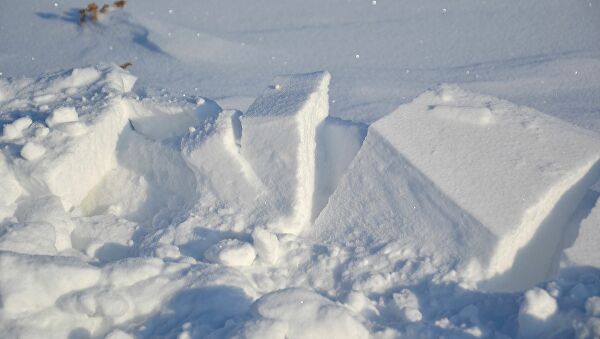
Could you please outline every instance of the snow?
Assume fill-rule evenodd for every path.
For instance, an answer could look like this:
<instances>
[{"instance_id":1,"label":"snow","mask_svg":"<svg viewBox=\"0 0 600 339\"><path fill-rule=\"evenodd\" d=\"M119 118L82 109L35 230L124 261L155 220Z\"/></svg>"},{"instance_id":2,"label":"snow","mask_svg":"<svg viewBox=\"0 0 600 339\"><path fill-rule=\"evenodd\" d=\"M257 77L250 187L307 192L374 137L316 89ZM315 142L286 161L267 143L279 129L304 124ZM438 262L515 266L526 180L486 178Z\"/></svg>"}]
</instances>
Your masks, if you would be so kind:
<instances>
[{"instance_id":1,"label":"snow","mask_svg":"<svg viewBox=\"0 0 600 339\"><path fill-rule=\"evenodd\" d=\"M217 263L226 266L250 266L255 261L256 253L253 246L247 243L234 239L226 239L217 243L208 249L204 254L205 258L211 262Z\"/></svg>"},{"instance_id":2,"label":"snow","mask_svg":"<svg viewBox=\"0 0 600 339\"><path fill-rule=\"evenodd\" d=\"M289 233L300 233L304 227L310 224L315 181L316 138L317 128L328 115L328 88L331 76L326 72L307 74L275 78L274 85L266 90L248 109L241 119L242 134L241 143L241 152L266 188L267 192L266 202L284 218L271 226L275 231Z\"/></svg>"},{"instance_id":3,"label":"snow","mask_svg":"<svg viewBox=\"0 0 600 339\"><path fill-rule=\"evenodd\" d=\"M600 60L597 42L599 6L594 2L534 1L481 2L332 0L276 1L127 1L124 8L99 14L98 21L79 22L80 1L64 0L48 2L0 1L0 229L0 334L10 338L600 338L600 266L598 248Z\"/></svg>"},{"instance_id":4,"label":"snow","mask_svg":"<svg viewBox=\"0 0 600 339\"><path fill-rule=\"evenodd\" d=\"M368 338L368 333L361 323L351 316L344 308L313 292L295 288L291 288L265 295L255 302L253 306L253 319L246 321L232 337L255 338L316 338L320 337L343 338Z\"/></svg>"},{"instance_id":5,"label":"snow","mask_svg":"<svg viewBox=\"0 0 600 339\"><path fill-rule=\"evenodd\" d=\"M70 122L74 122L78 121L78 115L76 111L73 107L61 107L54 110L51 114L46 120L47 127L54 127L58 124Z\"/></svg>"},{"instance_id":6,"label":"snow","mask_svg":"<svg viewBox=\"0 0 600 339\"><path fill-rule=\"evenodd\" d=\"M598 250L599 237L600 217L600 208L598 208L596 202L596 206L594 206L587 217L581 222L575 242L565 250L564 254L566 262L565 266L581 266L600 267L600 254Z\"/></svg>"},{"instance_id":7,"label":"snow","mask_svg":"<svg viewBox=\"0 0 600 339\"><path fill-rule=\"evenodd\" d=\"M588 190L600 177L598 148L600 141L598 136L527 108L519 107L491 97L477 95L451 86L443 86L424 94L373 124L362 148L325 209L316 221L315 230L316 237L331 242L359 244L363 246L397 240L407 243L427 242L426 246L453 260L459 260L458 272L484 284L488 289L517 290L548 278L547 274L554 269L556 252L560 246L565 224ZM351 196L356 191L368 193L360 197Z\"/></svg>"},{"instance_id":8,"label":"snow","mask_svg":"<svg viewBox=\"0 0 600 339\"><path fill-rule=\"evenodd\" d=\"M556 300L543 289L536 288L528 291L524 294L525 300L520 309L519 314L519 332L522 337L534 337L543 333L544 327L551 326L551 318L556 312L558 307Z\"/></svg>"}]
</instances>

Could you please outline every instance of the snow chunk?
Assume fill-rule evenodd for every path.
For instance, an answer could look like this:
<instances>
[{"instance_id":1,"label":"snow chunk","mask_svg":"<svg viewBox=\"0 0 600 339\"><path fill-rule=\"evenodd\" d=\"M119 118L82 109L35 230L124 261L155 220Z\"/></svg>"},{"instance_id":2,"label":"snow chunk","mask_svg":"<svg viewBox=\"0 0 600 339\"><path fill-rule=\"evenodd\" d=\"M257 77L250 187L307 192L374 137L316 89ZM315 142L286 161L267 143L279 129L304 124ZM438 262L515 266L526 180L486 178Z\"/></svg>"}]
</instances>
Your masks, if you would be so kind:
<instances>
[{"instance_id":1,"label":"snow chunk","mask_svg":"<svg viewBox=\"0 0 600 339\"><path fill-rule=\"evenodd\" d=\"M204 254L207 260L226 266L250 266L254 261L256 256L256 252L254 248L251 244L234 239L225 239L210 247Z\"/></svg>"},{"instance_id":2,"label":"snow chunk","mask_svg":"<svg viewBox=\"0 0 600 339\"><path fill-rule=\"evenodd\" d=\"M27 160L32 161L37 159L44 155L46 151L45 147L34 142L27 142L22 148L20 153L23 158Z\"/></svg>"},{"instance_id":3,"label":"snow chunk","mask_svg":"<svg viewBox=\"0 0 600 339\"><path fill-rule=\"evenodd\" d=\"M54 234L52 238L55 238L55 244L56 250L60 251L71 248L71 233L75 227L70 217L66 212L61 201L58 197L49 195L26 200L20 203L15 213L15 217L21 222L45 222L51 224L54 228ZM39 236L46 236L41 234Z\"/></svg>"},{"instance_id":4,"label":"snow chunk","mask_svg":"<svg viewBox=\"0 0 600 339\"><path fill-rule=\"evenodd\" d=\"M310 223L315 181L315 169L316 127L328 116L328 87L331 76L326 71L307 74L277 77L274 82L280 85L279 89L270 87L254 102L242 117L242 129L241 152L251 165L255 172L266 187L269 195L267 203L276 211L285 217L278 224L273 226L279 232L298 233Z\"/></svg>"},{"instance_id":5,"label":"snow chunk","mask_svg":"<svg viewBox=\"0 0 600 339\"><path fill-rule=\"evenodd\" d=\"M528 291L524 295L524 301L519 312L519 334L523 337L534 337L546 330L550 326L552 326L550 319L556 314L558 308L556 300L544 290L540 288L535 288Z\"/></svg>"},{"instance_id":6,"label":"snow chunk","mask_svg":"<svg viewBox=\"0 0 600 339\"><path fill-rule=\"evenodd\" d=\"M106 85L107 87L120 93L128 93L132 90L134 85L138 78L117 66L113 66L106 76Z\"/></svg>"},{"instance_id":7,"label":"snow chunk","mask_svg":"<svg viewBox=\"0 0 600 339\"><path fill-rule=\"evenodd\" d=\"M256 250L259 257L266 262L270 264L275 264L279 257L279 241L276 235L264 229L260 228L256 228L252 233L253 245Z\"/></svg>"},{"instance_id":8,"label":"snow chunk","mask_svg":"<svg viewBox=\"0 0 600 339\"><path fill-rule=\"evenodd\" d=\"M46 122L49 127L53 127L58 124L62 123L78 121L78 115L74 107L61 107L54 110L50 116L46 120Z\"/></svg>"},{"instance_id":9,"label":"snow chunk","mask_svg":"<svg viewBox=\"0 0 600 339\"><path fill-rule=\"evenodd\" d=\"M256 301L253 306L253 312L254 319L248 321L239 328L236 337L251 338L293 338L297 339L304 338L368 338L368 330L355 318L350 313L346 308L331 301L311 291L297 288L290 288L267 294Z\"/></svg>"},{"instance_id":10,"label":"snow chunk","mask_svg":"<svg viewBox=\"0 0 600 339\"><path fill-rule=\"evenodd\" d=\"M416 322L421 321L422 315L419 309L419 302L417 297L414 293L407 289L403 289L398 293L393 293L393 308L400 320L408 322Z\"/></svg>"},{"instance_id":11,"label":"snow chunk","mask_svg":"<svg viewBox=\"0 0 600 339\"><path fill-rule=\"evenodd\" d=\"M17 179L13 170L9 167L6 156L2 153L0 153L0 178L2 178L2 183L0 186L0 218L3 212L2 207L6 208L8 206L14 203L19 197L22 194L23 190Z\"/></svg>"},{"instance_id":12,"label":"snow chunk","mask_svg":"<svg viewBox=\"0 0 600 339\"><path fill-rule=\"evenodd\" d=\"M5 226L0 229L0 251L9 251L26 254L47 255L56 255L55 240L55 232L54 228L51 224L42 222L30 222L28 223L18 223Z\"/></svg>"},{"instance_id":13,"label":"snow chunk","mask_svg":"<svg viewBox=\"0 0 600 339\"><path fill-rule=\"evenodd\" d=\"M84 289L95 285L100 277L100 270L75 259L67 257L34 256L7 252L0 252L0 267L2 271L0 278L0 294L3 304L3 311L12 316L23 312L34 311L54 305L55 301L61 296L69 292Z\"/></svg>"},{"instance_id":14,"label":"snow chunk","mask_svg":"<svg viewBox=\"0 0 600 339\"><path fill-rule=\"evenodd\" d=\"M11 140L19 138L23 136L22 132L32 124L32 119L27 116L26 117L22 117L10 123L3 126L3 133L2 138L5 140Z\"/></svg>"},{"instance_id":15,"label":"snow chunk","mask_svg":"<svg viewBox=\"0 0 600 339\"><path fill-rule=\"evenodd\" d=\"M86 68L77 68L72 70L70 75L66 77L60 79L56 81L52 87L52 91L59 91L64 89L85 87L89 85L96 81L100 78L101 74L98 70L92 67Z\"/></svg>"},{"instance_id":16,"label":"snow chunk","mask_svg":"<svg viewBox=\"0 0 600 339\"><path fill-rule=\"evenodd\" d=\"M462 262L464 277L470 279L498 278L485 284L486 288L511 290L529 287L547 277L553 265L566 222L588 189L600 176L600 138L594 133L575 127L531 109L520 107L498 99L466 92L446 85L441 96L439 91L429 91L372 125L362 148L316 222L315 231L317 237L326 241L352 243L368 246L393 240L408 244L417 242L443 258L452 258Z\"/></svg>"},{"instance_id":17,"label":"snow chunk","mask_svg":"<svg viewBox=\"0 0 600 339\"><path fill-rule=\"evenodd\" d=\"M73 243L73 248L79 249L90 257L98 258L102 262L115 261L129 256L131 252L130 242L132 241L134 233L138 228L136 224L120 218L110 215L102 215L86 218L81 218L77 220L77 227L73 231L71 236Z\"/></svg>"}]
</instances>

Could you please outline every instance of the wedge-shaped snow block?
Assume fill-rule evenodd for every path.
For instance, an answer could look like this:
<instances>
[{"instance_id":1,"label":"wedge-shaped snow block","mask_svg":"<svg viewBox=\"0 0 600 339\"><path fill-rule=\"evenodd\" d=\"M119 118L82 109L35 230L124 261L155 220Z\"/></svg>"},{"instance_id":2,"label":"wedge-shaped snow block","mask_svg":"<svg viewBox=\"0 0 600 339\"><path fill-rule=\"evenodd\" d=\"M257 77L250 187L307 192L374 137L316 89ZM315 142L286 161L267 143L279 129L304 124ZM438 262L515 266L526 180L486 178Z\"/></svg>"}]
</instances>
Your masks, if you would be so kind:
<instances>
[{"instance_id":1,"label":"wedge-shaped snow block","mask_svg":"<svg viewBox=\"0 0 600 339\"><path fill-rule=\"evenodd\" d=\"M520 107L495 98L468 93L457 88L445 86L438 90L427 92L372 125L363 146L317 221L313 233L323 241L350 243L371 248L374 244L398 241L420 248L427 248L438 256L457 265L466 278L483 282L481 287L499 290L509 290L527 287L547 277L561 250L561 238L568 219L587 190L600 176L600 139L596 134L573 126L528 108Z\"/></svg>"},{"instance_id":2,"label":"wedge-shaped snow block","mask_svg":"<svg viewBox=\"0 0 600 339\"><path fill-rule=\"evenodd\" d=\"M275 230L281 232L298 233L311 221L311 216L315 179L316 128L328 116L328 87L331 76L326 71L307 74L277 77L274 82L249 108L241 120L242 127L241 152L263 184L266 190L265 203L283 217L271 227Z\"/></svg>"}]
</instances>

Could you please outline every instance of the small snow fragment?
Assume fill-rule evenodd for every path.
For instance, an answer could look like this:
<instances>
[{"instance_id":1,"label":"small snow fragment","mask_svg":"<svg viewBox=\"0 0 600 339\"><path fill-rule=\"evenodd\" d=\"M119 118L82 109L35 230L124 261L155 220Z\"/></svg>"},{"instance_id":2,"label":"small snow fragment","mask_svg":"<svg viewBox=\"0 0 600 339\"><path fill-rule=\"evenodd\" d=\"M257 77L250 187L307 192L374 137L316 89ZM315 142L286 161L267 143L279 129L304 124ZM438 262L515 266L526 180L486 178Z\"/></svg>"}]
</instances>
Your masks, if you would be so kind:
<instances>
[{"instance_id":1,"label":"small snow fragment","mask_svg":"<svg viewBox=\"0 0 600 339\"><path fill-rule=\"evenodd\" d=\"M16 139L17 138L22 137L22 131L30 126L32 122L31 118L27 117L22 117L9 124L4 125L3 132L3 139L8 140Z\"/></svg>"},{"instance_id":2,"label":"small snow fragment","mask_svg":"<svg viewBox=\"0 0 600 339\"><path fill-rule=\"evenodd\" d=\"M312 291L296 288L289 288L267 294L256 301L253 306L253 313L254 317L238 328L238 333L233 337L250 338L265 338L269 337L278 338L368 338L369 334L368 330L362 325L360 321L351 314L348 309Z\"/></svg>"},{"instance_id":3,"label":"small snow fragment","mask_svg":"<svg viewBox=\"0 0 600 339\"><path fill-rule=\"evenodd\" d=\"M43 146L38 144L34 142L27 142L22 148L20 153L23 158L30 161L37 159L42 156L45 152L46 150Z\"/></svg>"},{"instance_id":4,"label":"small snow fragment","mask_svg":"<svg viewBox=\"0 0 600 339\"><path fill-rule=\"evenodd\" d=\"M546 290L536 287L524 293L525 299L520 308L518 320L519 324L519 335L522 337L537 337L553 325L551 319L556 313L558 308L556 300L548 294Z\"/></svg>"},{"instance_id":5,"label":"small snow fragment","mask_svg":"<svg viewBox=\"0 0 600 339\"><path fill-rule=\"evenodd\" d=\"M585 304L586 313L591 316L596 317L600 317L600 297L596 296L595 296L588 298Z\"/></svg>"},{"instance_id":6,"label":"small snow fragment","mask_svg":"<svg viewBox=\"0 0 600 339\"><path fill-rule=\"evenodd\" d=\"M256 228L252 233L253 243L259 257L269 263L273 264L277 262L279 255L279 243L278 239L276 235L266 230L261 228Z\"/></svg>"},{"instance_id":7,"label":"small snow fragment","mask_svg":"<svg viewBox=\"0 0 600 339\"><path fill-rule=\"evenodd\" d=\"M372 5L376 5L378 3L376 2L378 1L374 0L372 1Z\"/></svg>"},{"instance_id":8,"label":"small snow fragment","mask_svg":"<svg viewBox=\"0 0 600 339\"><path fill-rule=\"evenodd\" d=\"M179 249L177 246L168 244L160 244L154 251L155 256L159 258L177 258L181 257L181 254Z\"/></svg>"},{"instance_id":9,"label":"small snow fragment","mask_svg":"<svg viewBox=\"0 0 600 339\"><path fill-rule=\"evenodd\" d=\"M54 110L50 116L46 120L46 122L49 127L53 127L53 126L61 123L72 122L78 121L78 115L74 107L61 107Z\"/></svg>"},{"instance_id":10,"label":"small snow fragment","mask_svg":"<svg viewBox=\"0 0 600 339\"><path fill-rule=\"evenodd\" d=\"M204 105L205 103L205 99L200 97L196 99L196 105L199 106ZM197 90L197 89L198 88L194 89Z\"/></svg>"},{"instance_id":11,"label":"small snow fragment","mask_svg":"<svg viewBox=\"0 0 600 339\"><path fill-rule=\"evenodd\" d=\"M422 319L422 315L419 309L419 303L417 298L414 293L407 289L403 289L398 293L394 293L393 296L394 308L398 317L399 318L404 321L411 322L417 322Z\"/></svg>"},{"instance_id":12,"label":"small snow fragment","mask_svg":"<svg viewBox=\"0 0 600 339\"><path fill-rule=\"evenodd\" d=\"M239 266L250 266L254 261L256 256L256 252L253 246L248 243L240 241L236 239L225 239L209 248L205 253L205 258L211 262L221 264L221 265L234 267Z\"/></svg>"},{"instance_id":13,"label":"small snow fragment","mask_svg":"<svg viewBox=\"0 0 600 339\"><path fill-rule=\"evenodd\" d=\"M70 123L65 123L57 125L56 128L61 131L71 136L79 136L84 134L88 131L86 125L80 122L68 122Z\"/></svg>"},{"instance_id":14,"label":"small snow fragment","mask_svg":"<svg viewBox=\"0 0 600 339\"><path fill-rule=\"evenodd\" d=\"M359 53L358 55L357 53L355 56L356 59L359 59L360 57Z\"/></svg>"},{"instance_id":15,"label":"small snow fragment","mask_svg":"<svg viewBox=\"0 0 600 339\"><path fill-rule=\"evenodd\" d=\"M36 127L34 131L34 135L37 137L44 137L48 135L49 131L49 130L47 127L39 126L37 127Z\"/></svg>"},{"instance_id":16,"label":"small snow fragment","mask_svg":"<svg viewBox=\"0 0 600 339\"><path fill-rule=\"evenodd\" d=\"M539 288L535 288L530 290L525 293L525 301L521 307L520 314L528 315L540 320L546 320L551 317L555 313L557 309L557 305L556 300L549 295L544 289Z\"/></svg>"},{"instance_id":17,"label":"small snow fragment","mask_svg":"<svg viewBox=\"0 0 600 339\"><path fill-rule=\"evenodd\" d=\"M277 90L280 90L281 89L281 85L279 84L275 84L274 88Z\"/></svg>"},{"instance_id":18,"label":"small snow fragment","mask_svg":"<svg viewBox=\"0 0 600 339\"><path fill-rule=\"evenodd\" d=\"M121 330L117 329L112 331L105 336L105 339L132 339L135 338L131 335Z\"/></svg>"}]
</instances>

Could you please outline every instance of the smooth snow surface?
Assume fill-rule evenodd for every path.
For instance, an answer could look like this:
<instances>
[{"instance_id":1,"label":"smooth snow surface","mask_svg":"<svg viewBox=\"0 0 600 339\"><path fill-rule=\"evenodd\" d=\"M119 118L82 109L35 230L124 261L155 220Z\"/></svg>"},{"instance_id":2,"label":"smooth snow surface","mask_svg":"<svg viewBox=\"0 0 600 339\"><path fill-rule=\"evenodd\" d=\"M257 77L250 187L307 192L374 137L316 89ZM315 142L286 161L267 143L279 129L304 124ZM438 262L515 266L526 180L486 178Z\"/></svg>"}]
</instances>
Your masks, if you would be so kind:
<instances>
[{"instance_id":1,"label":"smooth snow surface","mask_svg":"<svg viewBox=\"0 0 600 339\"><path fill-rule=\"evenodd\" d=\"M600 171L600 4L593 1L532 0L480 1L306 0L302 1L230 0L127 1L123 9L113 6L80 24L79 10L87 4L76 0L36 1L0 1L0 306L0 338L328 338L600 338L600 280L598 182Z\"/></svg>"}]
</instances>

